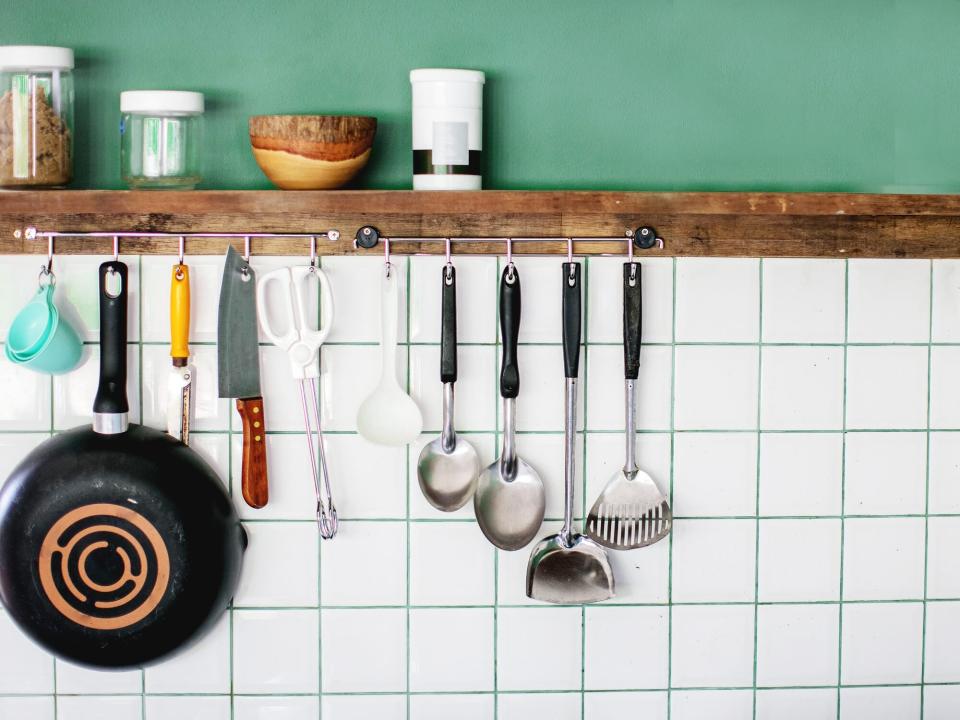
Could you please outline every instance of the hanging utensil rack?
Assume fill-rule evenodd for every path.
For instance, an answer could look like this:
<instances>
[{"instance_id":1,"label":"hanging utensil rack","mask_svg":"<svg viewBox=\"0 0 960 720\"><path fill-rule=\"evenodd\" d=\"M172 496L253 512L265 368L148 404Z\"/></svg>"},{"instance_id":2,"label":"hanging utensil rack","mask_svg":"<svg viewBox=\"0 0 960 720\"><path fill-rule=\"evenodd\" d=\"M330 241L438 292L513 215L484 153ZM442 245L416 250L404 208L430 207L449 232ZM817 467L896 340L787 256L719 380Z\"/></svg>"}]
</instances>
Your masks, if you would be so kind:
<instances>
[{"instance_id":1,"label":"hanging utensil rack","mask_svg":"<svg viewBox=\"0 0 960 720\"><path fill-rule=\"evenodd\" d=\"M486 255L495 254L530 255L569 254L571 244L576 255L613 255L635 250L664 249L664 241L650 225L626 230L623 237L512 238L391 237L383 236L375 226L367 225L358 229L351 245L357 251L370 250L382 245L386 255L423 255L449 253L452 246L456 255ZM176 233L141 231L56 231L27 226L14 234L29 242L46 241L48 264L52 259L56 240L112 242L113 257L120 256L120 241L150 241L165 246L175 242L176 251L169 253L178 255L182 264L187 239L218 240L235 244L247 259L254 253L254 242L263 240L283 243L283 248L290 248L290 255L301 254L307 246L311 259L324 255L343 255L341 232L335 229L314 233L256 233L194 232ZM619 249L613 252L598 252L590 248L595 244L614 245ZM135 254L142 254L143 250L135 250Z\"/></svg>"},{"instance_id":2,"label":"hanging utensil rack","mask_svg":"<svg viewBox=\"0 0 960 720\"><path fill-rule=\"evenodd\" d=\"M394 255L444 254L448 237L458 255L503 255L507 238L512 240L517 255L566 255L568 238L573 238L576 255L623 255L629 231L644 244L652 238L637 235L640 228L657 228L650 247L633 246L651 256L882 258L960 258L960 195L914 195L822 193L711 193L532 191L434 192L394 191L65 191L0 192L0 254L44 254L48 239L58 240L57 254L109 254L114 235L123 241L124 254L178 254L180 237L188 241L190 255L220 255L231 242L239 251L250 237L254 255L304 255L311 237L316 238L318 255L371 255L380 253L386 238ZM367 227L372 235L356 236ZM370 244L373 232L379 242Z\"/></svg>"}]
</instances>

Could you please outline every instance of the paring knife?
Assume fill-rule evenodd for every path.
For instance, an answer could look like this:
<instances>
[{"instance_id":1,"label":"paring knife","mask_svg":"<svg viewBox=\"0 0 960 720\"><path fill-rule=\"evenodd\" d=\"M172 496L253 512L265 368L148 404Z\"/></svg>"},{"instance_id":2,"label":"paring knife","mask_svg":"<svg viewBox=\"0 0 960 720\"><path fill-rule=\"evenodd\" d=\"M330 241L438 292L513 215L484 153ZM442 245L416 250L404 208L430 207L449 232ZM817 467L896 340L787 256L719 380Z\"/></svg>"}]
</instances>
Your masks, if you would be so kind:
<instances>
[{"instance_id":1,"label":"paring knife","mask_svg":"<svg viewBox=\"0 0 960 720\"><path fill-rule=\"evenodd\" d=\"M231 246L227 250L219 304L218 339L218 366L219 398L236 398L236 406L242 423L243 443L241 477L242 496L249 506L256 508L266 506L268 499L268 485L266 455L266 436L260 376L257 318L255 293L256 283L255 273L249 263Z\"/></svg>"},{"instance_id":2,"label":"paring knife","mask_svg":"<svg viewBox=\"0 0 960 720\"><path fill-rule=\"evenodd\" d=\"M189 434L194 412L194 388L195 368L188 363L190 353L188 344L190 317L190 289L189 268L183 264L174 265L171 279L170 300L171 355L172 365L168 378L167 391L167 433L189 445Z\"/></svg>"}]
</instances>

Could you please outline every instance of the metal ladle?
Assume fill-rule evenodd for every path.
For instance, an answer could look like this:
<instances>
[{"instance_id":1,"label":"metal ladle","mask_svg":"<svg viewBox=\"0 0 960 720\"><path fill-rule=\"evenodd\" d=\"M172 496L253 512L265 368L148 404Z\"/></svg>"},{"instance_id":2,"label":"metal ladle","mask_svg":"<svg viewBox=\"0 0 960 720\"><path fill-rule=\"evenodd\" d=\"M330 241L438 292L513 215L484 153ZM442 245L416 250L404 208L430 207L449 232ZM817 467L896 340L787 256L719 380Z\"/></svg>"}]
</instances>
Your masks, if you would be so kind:
<instances>
[{"instance_id":1,"label":"metal ladle","mask_svg":"<svg viewBox=\"0 0 960 720\"><path fill-rule=\"evenodd\" d=\"M443 422L441 435L424 447L419 456L417 471L420 487L426 499L433 507L445 512L457 510L469 500L476 487L480 466L478 454L470 443L456 434L454 427L454 386L457 376L456 272L448 253L448 260L443 270L441 325L441 380L443 384Z\"/></svg>"},{"instance_id":2,"label":"metal ladle","mask_svg":"<svg viewBox=\"0 0 960 720\"><path fill-rule=\"evenodd\" d=\"M519 393L519 372L517 360L517 349L521 309L521 292L519 275L513 263L509 261L501 277L500 294L500 321L503 349L500 382L500 393L503 399L504 432L501 457L485 469L480 476L474 498L475 515L481 529L490 542L503 550L517 550L527 545L536 535L542 523L545 510L545 493L543 484L537 472L516 454L515 437L515 400Z\"/></svg>"}]
</instances>

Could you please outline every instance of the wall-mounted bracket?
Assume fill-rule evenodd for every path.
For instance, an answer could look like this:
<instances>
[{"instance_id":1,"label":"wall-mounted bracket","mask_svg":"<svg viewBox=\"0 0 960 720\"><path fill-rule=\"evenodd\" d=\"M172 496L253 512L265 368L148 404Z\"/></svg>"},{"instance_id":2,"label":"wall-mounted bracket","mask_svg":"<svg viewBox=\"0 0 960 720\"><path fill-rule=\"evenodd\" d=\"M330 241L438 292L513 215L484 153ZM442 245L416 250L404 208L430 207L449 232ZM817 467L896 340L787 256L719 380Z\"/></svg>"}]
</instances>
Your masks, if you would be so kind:
<instances>
[{"instance_id":1,"label":"wall-mounted bracket","mask_svg":"<svg viewBox=\"0 0 960 720\"><path fill-rule=\"evenodd\" d=\"M656 246L661 249L665 248L663 238L658 236L656 230L651 226L642 226L634 230L627 232L627 236L633 238L634 245L639 249L646 250Z\"/></svg>"},{"instance_id":2,"label":"wall-mounted bracket","mask_svg":"<svg viewBox=\"0 0 960 720\"><path fill-rule=\"evenodd\" d=\"M376 227L367 225L358 229L355 238L355 246L366 249L372 249L378 244L380 237L380 232Z\"/></svg>"}]
</instances>

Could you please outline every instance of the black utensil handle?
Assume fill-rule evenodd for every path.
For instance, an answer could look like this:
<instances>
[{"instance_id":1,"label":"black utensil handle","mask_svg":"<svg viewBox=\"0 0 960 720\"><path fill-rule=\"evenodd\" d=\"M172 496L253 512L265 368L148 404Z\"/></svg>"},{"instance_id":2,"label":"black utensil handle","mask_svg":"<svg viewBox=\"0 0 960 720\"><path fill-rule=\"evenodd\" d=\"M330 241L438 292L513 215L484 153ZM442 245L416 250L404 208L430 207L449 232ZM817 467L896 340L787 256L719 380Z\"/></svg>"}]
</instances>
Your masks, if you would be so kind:
<instances>
[{"instance_id":1,"label":"black utensil handle","mask_svg":"<svg viewBox=\"0 0 960 720\"><path fill-rule=\"evenodd\" d=\"M452 383L457 381L457 318L456 295L456 271L452 265L445 265L442 272L441 346L441 358L440 363L441 379L442 383Z\"/></svg>"},{"instance_id":2,"label":"black utensil handle","mask_svg":"<svg viewBox=\"0 0 960 720\"><path fill-rule=\"evenodd\" d=\"M580 274L581 264L575 263L563 263L563 296L562 300L563 332L563 345L565 374L566 378L577 378L579 374L579 363L581 332L581 278Z\"/></svg>"},{"instance_id":3,"label":"black utensil handle","mask_svg":"<svg viewBox=\"0 0 960 720\"><path fill-rule=\"evenodd\" d=\"M512 264L503 270L500 286L500 324L502 343L502 358L500 380L500 393L503 398L515 398L519 395L520 381L517 354L518 339L521 316L521 287L519 273Z\"/></svg>"},{"instance_id":4,"label":"black utensil handle","mask_svg":"<svg viewBox=\"0 0 960 720\"><path fill-rule=\"evenodd\" d=\"M99 383L93 406L94 413L103 414L127 413L129 409L126 388L127 369L126 362L127 329L128 271L127 265L118 261L109 261L102 264L99 269L100 341L100 368ZM116 294L111 294L111 289L118 286Z\"/></svg>"},{"instance_id":5,"label":"black utensil handle","mask_svg":"<svg viewBox=\"0 0 960 720\"><path fill-rule=\"evenodd\" d=\"M642 318L641 279L641 265L637 262L629 262L623 264L623 332L625 379L637 379L639 375L639 362L641 343Z\"/></svg>"}]
</instances>

